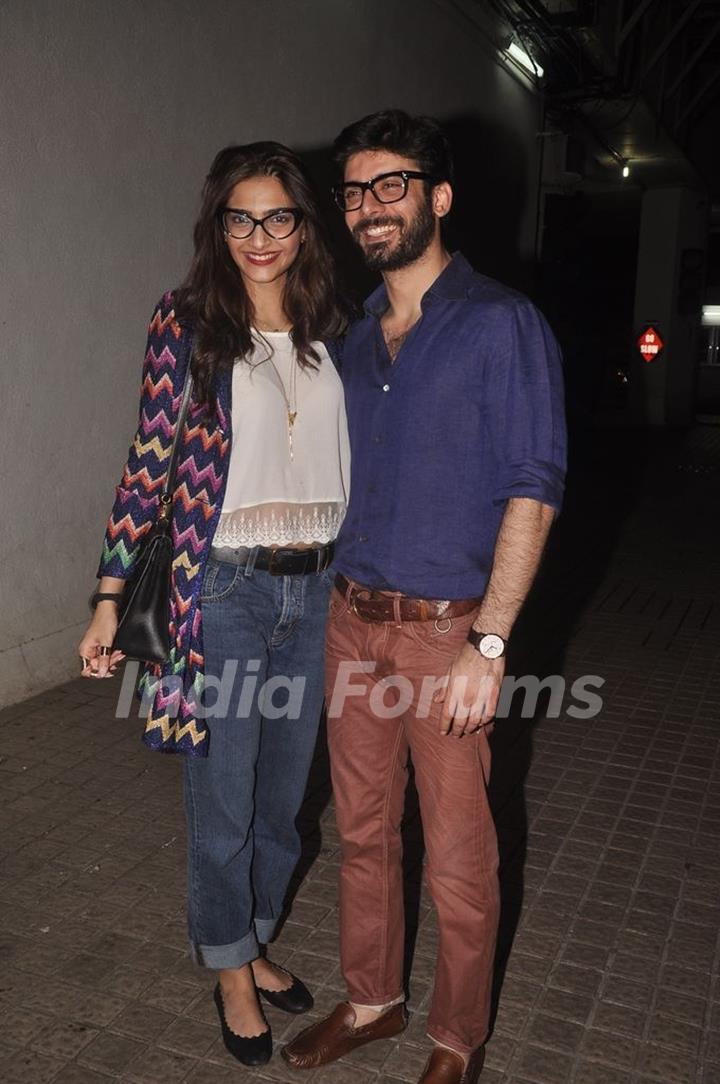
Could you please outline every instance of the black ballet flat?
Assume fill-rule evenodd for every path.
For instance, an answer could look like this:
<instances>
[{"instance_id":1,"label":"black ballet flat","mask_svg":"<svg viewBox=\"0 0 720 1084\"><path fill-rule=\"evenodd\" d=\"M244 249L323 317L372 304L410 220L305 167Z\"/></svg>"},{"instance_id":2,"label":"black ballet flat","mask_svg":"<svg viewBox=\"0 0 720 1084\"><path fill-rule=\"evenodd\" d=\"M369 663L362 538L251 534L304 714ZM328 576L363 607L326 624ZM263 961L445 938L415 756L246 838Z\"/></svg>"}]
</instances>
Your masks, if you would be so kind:
<instances>
[{"instance_id":1,"label":"black ballet flat","mask_svg":"<svg viewBox=\"0 0 720 1084\"><path fill-rule=\"evenodd\" d=\"M263 1065L270 1061L273 1049L272 1040L272 1033L270 1027L259 1035L250 1037L244 1037L233 1032L227 1024L220 984L218 983L214 990L214 999L220 1020L224 1044L229 1053L246 1066L256 1066Z\"/></svg>"},{"instance_id":2,"label":"black ballet flat","mask_svg":"<svg viewBox=\"0 0 720 1084\"><path fill-rule=\"evenodd\" d=\"M302 981L283 968L279 968L292 979L292 985L287 989L280 991L271 991L256 985L257 990L267 1002L276 1008L291 1014L300 1014L312 1010L314 1003L314 998Z\"/></svg>"}]
</instances>

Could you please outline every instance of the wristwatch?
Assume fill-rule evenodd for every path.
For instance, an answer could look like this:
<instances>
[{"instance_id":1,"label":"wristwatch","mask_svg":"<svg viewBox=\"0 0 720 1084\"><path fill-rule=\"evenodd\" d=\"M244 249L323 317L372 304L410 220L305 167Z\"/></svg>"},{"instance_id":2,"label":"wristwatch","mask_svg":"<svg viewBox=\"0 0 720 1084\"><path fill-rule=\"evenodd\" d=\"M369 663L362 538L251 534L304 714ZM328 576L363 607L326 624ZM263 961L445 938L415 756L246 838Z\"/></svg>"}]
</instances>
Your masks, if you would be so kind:
<instances>
[{"instance_id":1,"label":"wristwatch","mask_svg":"<svg viewBox=\"0 0 720 1084\"><path fill-rule=\"evenodd\" d=\"M467 638L468 642L485 658L492 660L499 658L505 653L506 647L506 640L497 634L478 632L472 628L468 632Z\"/></svg>"}]
</instances>

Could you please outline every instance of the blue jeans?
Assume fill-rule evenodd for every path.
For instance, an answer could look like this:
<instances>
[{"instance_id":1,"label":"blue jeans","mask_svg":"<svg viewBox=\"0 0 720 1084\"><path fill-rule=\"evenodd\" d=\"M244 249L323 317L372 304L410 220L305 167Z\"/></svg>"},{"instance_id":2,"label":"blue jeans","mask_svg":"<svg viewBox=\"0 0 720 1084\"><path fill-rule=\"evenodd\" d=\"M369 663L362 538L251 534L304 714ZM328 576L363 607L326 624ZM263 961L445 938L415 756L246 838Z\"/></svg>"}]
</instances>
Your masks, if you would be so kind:
<instances>
[{"instance_id":1,"label":"blue jeans","mask_svg":"<svg viewBox=\"0 0 720 1084\"><path fill-rule=\"evenodd\" d=\"M193 960L203 966L219 969L240 967L259 956L259 945L272 940L290 879L300 855L301 845L295 822L302 802L315 745L323 701L325 625L332 582L331 573L279 576L253 569L251 559L246 568L211 558L207 564L201 596L206 681L205 704L210 732L208 757L184 759L184 790L188 835L188 924Z\"/></svg>"}]
</instances>

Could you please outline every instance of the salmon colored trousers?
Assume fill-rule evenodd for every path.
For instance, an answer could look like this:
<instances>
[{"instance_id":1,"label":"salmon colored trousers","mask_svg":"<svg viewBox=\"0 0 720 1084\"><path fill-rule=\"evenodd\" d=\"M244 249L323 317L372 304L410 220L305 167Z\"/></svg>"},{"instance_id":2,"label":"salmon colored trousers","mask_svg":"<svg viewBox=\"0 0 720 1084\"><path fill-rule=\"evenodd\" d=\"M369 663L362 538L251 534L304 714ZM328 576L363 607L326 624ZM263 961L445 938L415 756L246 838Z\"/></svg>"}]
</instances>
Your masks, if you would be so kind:
<instances>
[{"instance_id":1,"label":"salmon colored trousers","mask_svg":"<svg viewBox=\"0 0 720 1084\"><path fill-rule=\"evenodd\" d=\"M403 995L404 922L401 828L410 754L413 763L426 851L426 876L438 918L439 945L428 1031L430 1038L466 1054L487 1040L499 907L497 840L487 794L491 758L486 730L460 737L440 735L440 703L432 703L433 681L442 679L465 640L474 615L437 621L365 623L350 608L336 588L331 597L326 649L326 694L331 771L342 854L340 881L341 963L351 1002L360 1005L382 1005Z\"/></svg>"}]
</instances>

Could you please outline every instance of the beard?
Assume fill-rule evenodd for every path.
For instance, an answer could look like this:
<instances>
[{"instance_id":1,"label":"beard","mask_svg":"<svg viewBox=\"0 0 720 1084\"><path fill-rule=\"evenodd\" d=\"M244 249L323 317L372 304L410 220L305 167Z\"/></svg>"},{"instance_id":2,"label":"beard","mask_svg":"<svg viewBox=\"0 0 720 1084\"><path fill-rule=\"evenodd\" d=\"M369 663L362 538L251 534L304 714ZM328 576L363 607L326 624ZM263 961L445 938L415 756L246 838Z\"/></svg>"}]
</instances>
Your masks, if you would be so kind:
<instances>
[{"instance_id":1,"label":"beard","mask_svg":"<svg viewBox=\"0 0 720 1084\"><path fill-rule=\"evenodd\" d=\"M407 225L402 219L388 215L364 219L355 226L352 232L354 239L362 251L366 266L371 270L380 271L397 271L413 263L423 255L432 241L435 230L435 218L428 199L420 207L414 218ZM383 241L364 246L359 239L364 229L373 225L379 226L396 225L399 232L399 241L390 249L391 241Z\"/></svg>"}]
</instances>

